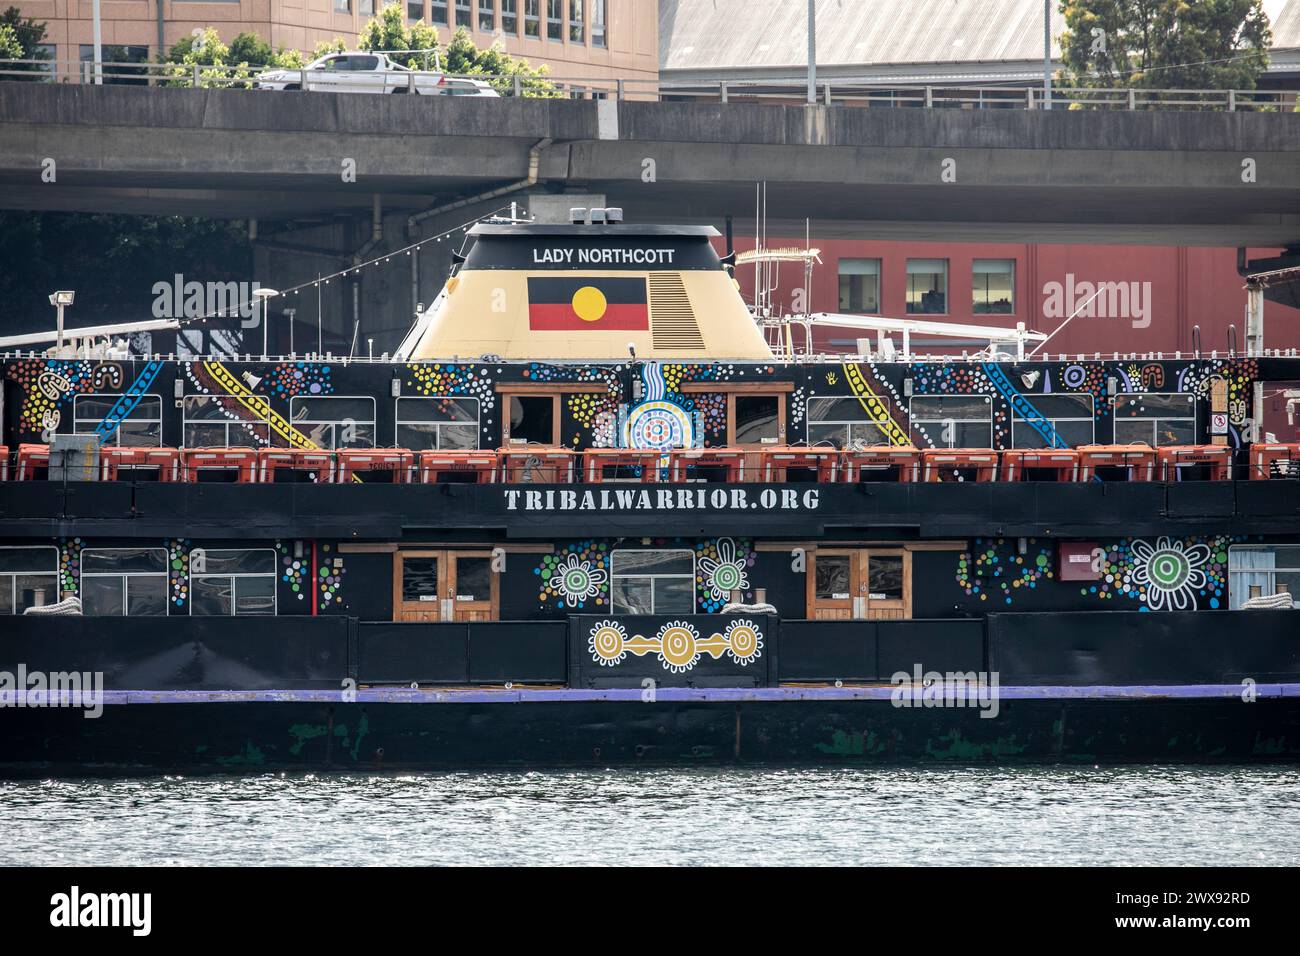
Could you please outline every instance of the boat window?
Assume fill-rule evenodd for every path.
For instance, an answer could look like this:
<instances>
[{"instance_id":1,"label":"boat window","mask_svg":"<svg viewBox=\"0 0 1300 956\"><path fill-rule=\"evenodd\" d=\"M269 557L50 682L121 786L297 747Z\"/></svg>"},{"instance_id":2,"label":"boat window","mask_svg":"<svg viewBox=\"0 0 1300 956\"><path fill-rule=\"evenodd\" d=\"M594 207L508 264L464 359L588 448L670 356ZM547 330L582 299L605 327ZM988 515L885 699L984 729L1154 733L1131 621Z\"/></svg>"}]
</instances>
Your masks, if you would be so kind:
<instances>
[{"instance_id":1,"label":"boat window","mask_svg":"<svg viewBox=\"0 0 1300 956\"><path fill-rule=\"evenodd\" d=\"M327 449L358 447L367 448L376 446L375 401L372 397L332 396L295 396L290 398L290 417L293 427L319 447Z\"/></svg>"},{"instance_id":2,"label":"boat window","mask_svg":"<svg viewBox=\"0 0 1300 956\"><path fill-rule=\"evenodd\" d=\"M186 396L182 401L183 427L183 446L189 448L214 447L255 447L270 444L269 404L259 396L245 397L226 394Z\"/></svg>"},{"instance_id":3,"label":"boat window","mask_svg":"<svg viewBox=\"0 0 1300 956\"><path fill-rule=\"evenodd\" d=\"M27 608L55 603L58 599L58 549L52 546L32 547L0 547L0 615L22 614Z\"/></svg>"},{"instance_id":4,"label":"boat window","mask_svg":"<svg viewBox=\"0 0 1300 956\"><path fill-rule=\"evenodd\" d=\"M866 259L840 258L838 262L839 300L839 310L843 313L878 313L880 309L880 283L881 259Z\"/></svg>"},{"instance_id":5,"label":"boat window","mask_svg":"<svg viewBox=\"0 0 1300 956\"><path fill-rule=\"evenodd\" d=\"M907 274L907 295L906 312L912 314L943 314L947 312L946 304L948 277L948 259L909 259L906 266Z\"/></svg>"},{"instance_id":6,"label":"boat window","mask_svg":"<svg viewBox=\"0 0 1300 956\"><path fill-rule=\"evenodd\" d=\"M869 600L902 600L904 596L903 587L903 555L892 555L870 554L868 558L868 577L867 586Z\"/></svg>"},{"instance_id":7,"label":"boat window","mask_svg":"<svg viewBox=\"0 0 1300 956\"><path fill-rule=\"evenodd\" d=\"M611 605L616 613L643 614L692 613L695 607L694 592L695 575L694 552L689 550L616 550L611 553Z\"/></svg>"},{"instance_id":8,"label":"boat window","mask_svg":"<svg viewBox=\"0 0 1300 956\"><path fill-rule=\"evenodd\" d=\"M936 447L957 448L992 448L992 403L988 395L930 395L912 397L910 405L910 418L912 426L923 432Z\"/></svg>"},{"instance_id":9,"label":"boat window","mask_svg":"<svg viewBox=\"0 0 1300 956\"><path fill-rule=\"evenodd\" d=\"M1233 546L1229 551L1229 592L1231 609L1239 609L1245 601L1253 597L1267 597L1285 592L1292 596L1293 607L1300 608L1300 545L1252 545L1248 546Z\"/></svg>"},{"instance_id":10,"label":"boat window","mask_svg":"<svg viewBox=\"0 0 1300 956\"><path fill-rule=\"evenodd\" d=\"M1011 259L974 259L972 267L972 282L973 298L972 309L974 314L1014 314L1014 273L1015 261Z\"/></svg>"},{"instance_id":11,"label":"boat window","mask_svg":"<svg viewBox=\"0 0 1300 956\"><path fill-rule=\"evenodd\" d=\"M190 614L203 616L256 615L274 615L276 611L276 555L273 549L196 549L190 551ZM314 600L314 595L309 587L304 600Z\"/></svg>"},{"instance_id":12,"label":"boat window","mask_svg":"<svg viewBox=\"0 0 1300 956\"><path fill-rule=\"evenodd\" d=\"M852 597L851 578L852 555L818 554L814 563L815 575L815 597L820 600L847 600Z\"/></svg>"},{"instance_id":13,"label":"boat window","mask_svg":"<svg viewBox=\"0 0 1300 956\"><path fill-rule=\"evenodd\" d=\"M558 416L559 395L508 395L507 399L508 421L507 444L516 443L523 440L530 444L555 445L559 443L558 428Z\"/></svg>"},{"instance_id":14,"label":"boat window","mask_svg":"<svg viewBox=\"0 0 1300 956\"><path fill-rule=\"evenodd\" d=\"M104 444L111 445L160 447L162 443L162 401L159 395L143 395L133 407L124 404L123 416L109 432ZM116 394L80 394L73 397L73 433L95 433L102 422L106 422L124 396Z\"/></svg>"},{"instance_id":15,"label":"boat window","mask_svg":"<svg viewBox=\"0 0 1300 956\"><path fill-rule=\"evenodd\" d=\"M889 444L888 424L891 420L890 401L884 398L863 401L855 397L812 398L807 402L809 444L829 443L840 449L874 445Z\"/></svg>"},{"instance_id":16,"label":"boat window","mask_svg":"<svg viewBox=\"0 0 1300 956\"><path fill-rule=\"evenodd\" d=\"M1128 393L1117 396L1115 404L1115 444L1145 443L1153 447L1165 445L1194 444L1196 440L1196 410L1195 397L1189 393Z\"/></svg>"},{"instance_id":17,"label":"boat window","mask_svg":"<svg viewBox=\"0 0 1300 956\"><path fill-rule=\"evenodd\" d=\"M734 394L733 444L744 445L778 442L781 433L780 412L781 399L779 395L764 395Z\"/></svg>"},{"instance_id":18,"label":"boat window","mask_svg":"<svg viewBox=\"0 0 1300 956\"><path fill-rule=\"evenodd\" d=\"M1025 397L1030 404L1024 411L1013 405L1012 430L1012 447L1028 449L1059 447L1061 442L1071 447L1094 442L1093 397L1089 394L1062 394L1030 395Z\"/></svg>"},{"instance_id":19,"label":"boat window","mask_svg":"<svg viewBox=\"0 0 1300 956\"><path fill-rule=\"evenodd\" d=\"M478 399L447 396L396 398L396 422L395 447L417 450L477 450L479 446L479 421L480 407Z\"/></svg>"},{"instance_id":20,"label":"boat window","mask_svg":"<svg viewBox=\"0 0 1300 956\"><path fill-rule=\"evenodd\" d=\"M85 549L81 555L81 597L84 614L91 616L162 616L167 614L169 582L167 552L162 548L113 548L109 549Z\"/></svg>"}]
</instances>

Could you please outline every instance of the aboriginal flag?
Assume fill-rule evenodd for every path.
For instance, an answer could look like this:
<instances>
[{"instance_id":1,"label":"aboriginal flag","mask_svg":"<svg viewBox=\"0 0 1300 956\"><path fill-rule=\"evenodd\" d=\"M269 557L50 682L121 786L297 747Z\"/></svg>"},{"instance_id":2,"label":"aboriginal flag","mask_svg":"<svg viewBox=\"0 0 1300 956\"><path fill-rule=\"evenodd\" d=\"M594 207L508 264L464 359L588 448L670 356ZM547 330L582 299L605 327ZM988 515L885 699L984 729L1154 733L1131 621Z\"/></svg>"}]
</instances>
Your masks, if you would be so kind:
<instances>
[{"instance_id":1,"label":"aboriginal flag","mask_svg":"<svg viewBox=\"0 0 1300 956\"><path fill-rule=\"evenodd\" d=\"M649 324L645 279L624 277L531 277L527 279L529 303L529 330L577 330L596 329L629 331L648 330Z\"/></svg>"}]
</instances>

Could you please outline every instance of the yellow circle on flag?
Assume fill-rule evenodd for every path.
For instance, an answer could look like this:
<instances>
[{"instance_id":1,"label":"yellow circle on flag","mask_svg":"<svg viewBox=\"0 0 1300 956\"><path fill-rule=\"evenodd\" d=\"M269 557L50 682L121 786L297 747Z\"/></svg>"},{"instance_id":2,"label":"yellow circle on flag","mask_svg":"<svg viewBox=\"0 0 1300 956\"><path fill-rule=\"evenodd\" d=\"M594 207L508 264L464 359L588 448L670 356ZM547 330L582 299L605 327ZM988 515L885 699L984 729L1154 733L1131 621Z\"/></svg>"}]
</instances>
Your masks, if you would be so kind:
<instances>
[{"instance_id":1,"label":"yellow circle on flag","mask_svg":"<svg viewBox=\"0 0 1300 956\"><path fill-rule=\"evenodd\" d=\"M606 312L607 302L603 293L597 288L590 286L584 286L575 293L572 300L572 306L575 312L580 319L587 322L594 322L600 319Z\"/></svg>"}]
</instances>

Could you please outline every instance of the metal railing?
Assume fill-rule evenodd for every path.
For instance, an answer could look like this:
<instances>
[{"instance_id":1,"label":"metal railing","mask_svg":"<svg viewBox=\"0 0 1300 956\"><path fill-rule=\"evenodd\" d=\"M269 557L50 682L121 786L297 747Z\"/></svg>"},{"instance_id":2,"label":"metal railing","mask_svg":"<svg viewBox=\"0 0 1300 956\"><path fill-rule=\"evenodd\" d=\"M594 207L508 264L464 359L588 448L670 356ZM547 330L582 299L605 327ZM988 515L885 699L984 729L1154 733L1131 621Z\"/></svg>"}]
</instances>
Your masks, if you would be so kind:
<instances>
[{"instance_id":1,"label":"metal railing","mask_svg":"<svg viewBox=\"0 0 1300 956\"><path fill-rule=\"evenodd\" d=\"M936 85L892 84L843 80L818 84L819 105L876 108L968 109L1055 109L1141 111L1146 110L1177 110L1275 112L1300 112L1300 90L1230 90L1054 88L1048 96L1039 85ZM446 78L487 82L503 97L549 95L567 98L762 104L796 106L806 102L806 87L802 80L724 80L692 82L628 78L543 76L537 77L435 73ZM114 62L93 63L86 61L0 59L0 81L34 81L222 89L254 89L259 74L272 70L298 75L291 82L303 91L337 91L334 81L340 74L300 69ZM419 73L404 71L368 71L357 76L394 76L393 88L427 91Z\"/></svg>"}]
</instances>

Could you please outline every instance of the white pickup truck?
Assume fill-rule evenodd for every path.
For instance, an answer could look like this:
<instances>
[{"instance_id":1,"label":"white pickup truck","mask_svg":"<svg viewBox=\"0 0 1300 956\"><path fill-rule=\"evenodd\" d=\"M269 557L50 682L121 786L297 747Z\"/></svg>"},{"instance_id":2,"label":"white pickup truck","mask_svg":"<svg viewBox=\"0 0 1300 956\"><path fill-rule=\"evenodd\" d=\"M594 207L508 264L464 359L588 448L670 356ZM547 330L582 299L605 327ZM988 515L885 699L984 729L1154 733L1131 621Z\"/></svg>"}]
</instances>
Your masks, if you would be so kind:
<instances>
[{"instance_id":1,"label":"white pickup truck","mask_svg":"<svg viewBox=\"0 0 1300 956\"><path fill-rule=\"evenodd\" d=\"M449 77L437 72L414 71L393 61L386 54L363 52L346 52L325 55L311 62L302 69L276 69L264 72L257 77L255 88L261 90L299 90L305 87L308 91L472 96L479 97L496 97L500 95L487 83L479 80Z\"/></svg>"}]
</instances>

